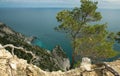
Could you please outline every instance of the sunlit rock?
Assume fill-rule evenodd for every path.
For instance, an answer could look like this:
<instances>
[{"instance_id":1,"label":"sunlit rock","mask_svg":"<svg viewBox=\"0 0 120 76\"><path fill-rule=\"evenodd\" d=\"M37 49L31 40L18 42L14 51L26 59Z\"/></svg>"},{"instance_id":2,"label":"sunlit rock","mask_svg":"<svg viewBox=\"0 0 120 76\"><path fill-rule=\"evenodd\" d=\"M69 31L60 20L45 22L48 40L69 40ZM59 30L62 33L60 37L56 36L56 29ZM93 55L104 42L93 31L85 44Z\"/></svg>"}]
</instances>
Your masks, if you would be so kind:
<instances>
[{"instance_id":1,"label":"sunlit rock","mask_svg":"<svg viewBox=\"0 0 120 76\"><path fill-rule=\"evenodd\" d=\"M82 62L80 68L81 66L82 70L91 71L91 60L89 58L85 57L83 59L82 57Z\"/></svg>"}]
</instances>

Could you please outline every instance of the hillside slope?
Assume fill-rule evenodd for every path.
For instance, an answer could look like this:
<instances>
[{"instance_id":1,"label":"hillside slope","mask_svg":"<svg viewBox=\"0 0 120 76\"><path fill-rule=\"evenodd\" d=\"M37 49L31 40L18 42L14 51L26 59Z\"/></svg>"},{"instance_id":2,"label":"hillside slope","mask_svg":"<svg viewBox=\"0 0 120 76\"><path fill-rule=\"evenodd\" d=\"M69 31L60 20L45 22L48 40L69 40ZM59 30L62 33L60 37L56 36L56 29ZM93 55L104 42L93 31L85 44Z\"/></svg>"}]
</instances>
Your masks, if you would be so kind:
<instances>
[{"instance_id":1,"label":"hillside slope","mask_svg":"<svg viewBox=\"0 0 120 76\"><path fill-rule=\"evenodd\" d=\"M11 28L7 26L3 23L0 23L0 43L3 45L10 44L14 45L18 47L22 47L26 50L30 51L36 55L37 57L38 58L34 60L33 63L34 64L44 70L51 71L58 70L62 70L67 71L65 70L69 69L70 65L70 62L63 50L60 46L56 46L53 50L53 51L50 52L49 50L41 48L42 47L35 46L31 44L31 41L35 38L33 37L28 37L11 29ZM15 55L16 55L20 58L26 59L28 63L30 63L30 59L33 57L29 54L24 54L24 52L22 51L18 51L21 49L14 49L15 51ZM11 52L10 50L12 49L8 47L6 49Z\"/></svg>"}]
</instances>

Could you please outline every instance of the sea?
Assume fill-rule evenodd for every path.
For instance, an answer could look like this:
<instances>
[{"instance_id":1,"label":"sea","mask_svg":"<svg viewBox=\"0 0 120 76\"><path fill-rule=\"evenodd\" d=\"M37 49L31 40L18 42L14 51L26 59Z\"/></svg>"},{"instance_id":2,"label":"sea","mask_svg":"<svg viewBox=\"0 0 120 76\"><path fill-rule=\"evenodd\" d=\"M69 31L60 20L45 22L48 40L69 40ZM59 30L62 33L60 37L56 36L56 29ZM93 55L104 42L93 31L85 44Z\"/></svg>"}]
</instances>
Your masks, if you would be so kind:
<instances>
[{"instance_id":1,"label":"sea","mask_svg":"<svg viewBox=\"0 0 120 76\"><path fill-rule=\"evenodd\" d=\"M65 34L61 32L56 31L54 28L61 24L58 21L57 23L56 17L57 13L61 11L66 9L67 10L71 10L74 8L0 8L0 22L2 22L9 26L16 31L21 33L27 36L33 36L37 37L32 43L34 44L32 45L37 45L43 48L47 49L51 51L56 45L60 45L63 49L69 58L71 59L72 52L71 43L69 38L70 37ZM120 31L120 9L98 9L97 11L101 12L102 16L102 20L99 22L97 23L107 23L108 27L107 30L115 33ZM115 44L113 48L117 51L120 51L120 44L116 43Z\"/></svg>"}]
</instances>

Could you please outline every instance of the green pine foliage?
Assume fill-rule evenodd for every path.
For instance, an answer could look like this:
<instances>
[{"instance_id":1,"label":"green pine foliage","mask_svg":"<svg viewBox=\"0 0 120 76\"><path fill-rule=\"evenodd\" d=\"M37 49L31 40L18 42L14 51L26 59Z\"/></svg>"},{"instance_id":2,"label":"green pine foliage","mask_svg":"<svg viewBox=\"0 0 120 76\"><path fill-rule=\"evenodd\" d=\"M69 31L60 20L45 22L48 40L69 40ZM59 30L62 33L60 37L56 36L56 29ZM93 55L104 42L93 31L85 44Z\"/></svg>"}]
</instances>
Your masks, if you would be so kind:
<instances>
[{"instance_id":1,"label":"green pine foliage","mask_svg":"<svg viewBox=\"0 0 120 76\"><path fill-rule=\"evenodd\" d=\"M76 7L72 10L64 10L58 13L56 17L57 21L61 24L57 27L56 26L56 30L59 31L63 32L67 34L71 40L73 50L72 53L72 65L73 65L75 61L75 57L76 55L80 55L82 57L89 57L95 60L102 59L104 59L112 57L116 55L116 53L112 48L114 41L112 38L112 36L109 36L109 32L105 29L107 28L106 24L97 24L94 22L100 21L102 17L100 12L97 11L97 6L98 2L94 2L89 0L81 0L81 4L80 8Z\"/></svg>"}]
</instances>

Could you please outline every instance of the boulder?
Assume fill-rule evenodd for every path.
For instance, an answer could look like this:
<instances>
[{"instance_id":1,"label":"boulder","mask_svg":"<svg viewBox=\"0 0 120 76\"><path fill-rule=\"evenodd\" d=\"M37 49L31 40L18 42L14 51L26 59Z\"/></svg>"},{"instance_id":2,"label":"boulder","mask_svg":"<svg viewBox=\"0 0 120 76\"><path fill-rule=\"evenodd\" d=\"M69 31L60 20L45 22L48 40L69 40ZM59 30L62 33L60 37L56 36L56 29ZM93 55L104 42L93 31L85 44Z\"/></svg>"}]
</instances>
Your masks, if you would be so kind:
<instances>
[{"instance_id":1,"label":"boulder","mask_svg":"<svg viewBox=\"0 0 120 76\"><path fill-rule=\"evenodd\" d=\"M93 70L91 68L91 60L89 58L85 57L83 59L82 57L82 62L80 68L81 66L82 70L89 71Z\"/></svg>"}]
</instances>

